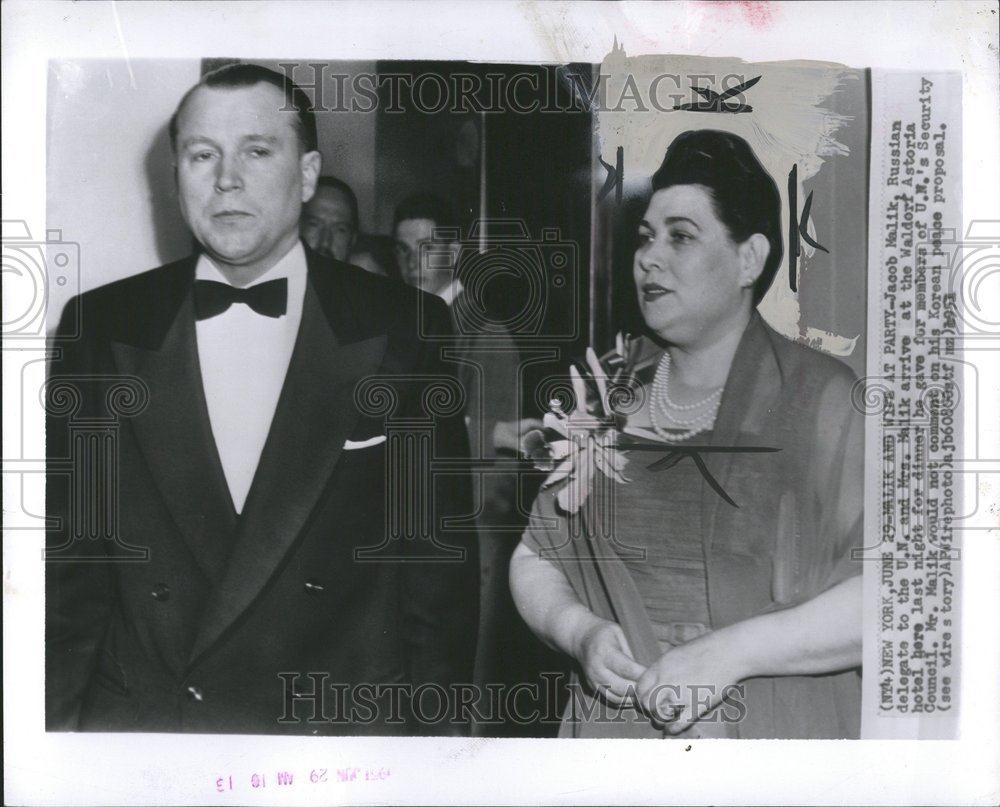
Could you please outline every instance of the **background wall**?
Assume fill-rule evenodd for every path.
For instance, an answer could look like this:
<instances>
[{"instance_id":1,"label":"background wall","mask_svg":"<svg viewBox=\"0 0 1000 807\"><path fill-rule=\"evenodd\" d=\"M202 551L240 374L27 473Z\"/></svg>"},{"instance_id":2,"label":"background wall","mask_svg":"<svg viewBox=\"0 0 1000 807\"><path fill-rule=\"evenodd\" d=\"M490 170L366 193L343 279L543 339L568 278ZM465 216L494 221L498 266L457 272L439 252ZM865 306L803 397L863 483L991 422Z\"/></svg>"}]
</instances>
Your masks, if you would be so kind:
<instances>
[{"instance_id":1,"label":"background wall","mask_svg":"<svg viewBox=\"0 0 1000 807\"><path fill-rule=\"evenodd\" d=\"M167 123L181 95L198 80L200 60L114 60L51 61L49 67L47 135L47 229L61 229L63 240L79 242L83 291L184 256L191 251L191 239L177 209ZM49 328L53 329L67 300L81 289L52 285L48 302Z\"/></svg>"}]
</instances>

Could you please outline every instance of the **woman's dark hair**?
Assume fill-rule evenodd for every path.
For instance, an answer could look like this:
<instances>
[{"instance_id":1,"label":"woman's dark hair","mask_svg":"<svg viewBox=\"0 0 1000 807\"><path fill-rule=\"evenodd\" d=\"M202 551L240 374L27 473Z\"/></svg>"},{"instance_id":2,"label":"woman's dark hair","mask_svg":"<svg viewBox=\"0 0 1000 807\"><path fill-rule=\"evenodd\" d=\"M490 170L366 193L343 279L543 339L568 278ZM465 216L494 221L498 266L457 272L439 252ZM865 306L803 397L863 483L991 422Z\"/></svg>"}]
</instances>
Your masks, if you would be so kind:
<instances>
[{"instance_id":1,"label":"woman's dark hair","mask_svg":"<svg viewBox=\"0 0 1000 807\"><path fill-rule=\"evenodd\" d=\"M315 117L310 100L303 90L285 75L258 65L238 63L223 66L204 75L199 82L184 94L170 120L169 129L171 148L176 153L176 142L179 116L191 95L201 87L224 88L236 88L251 87L261 82L275 87L284 93L286 101L282 111L296 112L294 122L301 152L305 153L318 150L318 138Z\"/></svg>"},{"instance_id":2,"label":"woman's dark hair","mask_svg":"<svg viewBox=\"0 0 1000 807\"><path fill-rule=\"evenodd\" d=\"M676 185L700 185L709 189L715 212L735 242L741 243L757 232L767 237L770 248L763 270L754 285L753 300L755 305L762 299L772 282L782 259L781 204L778 188L772 178L757 159L748 143L739 136L719 130L690 130L681 134L672 141L661 165L651 179L652 193Z\"/></svg>"}]
</instances>

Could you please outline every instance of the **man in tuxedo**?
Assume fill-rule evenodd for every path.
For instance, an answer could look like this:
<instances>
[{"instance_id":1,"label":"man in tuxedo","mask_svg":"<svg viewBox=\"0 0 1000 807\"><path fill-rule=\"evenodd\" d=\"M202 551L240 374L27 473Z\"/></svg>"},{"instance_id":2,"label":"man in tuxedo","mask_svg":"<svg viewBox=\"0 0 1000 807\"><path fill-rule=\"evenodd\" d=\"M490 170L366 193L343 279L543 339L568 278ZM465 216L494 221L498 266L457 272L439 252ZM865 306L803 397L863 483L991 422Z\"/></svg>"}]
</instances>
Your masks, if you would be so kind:
<instances>
[{"instance_id":1,"label":"man in tuxedo","mask_svg":"<svg viewBox=\"0 0 1000 807\"><path fill-rule=\"evenodd\" d=\"M457 733L462 727L434 704L472 676L477 618L476 538L441 525L471 511L468 480L459 474L429 476L424 458L462 458L469 450L453 378L438 359L436 346L419 333L449 333L448 313L442 301L314 253L298 240L301 207L314 194L322 163L308 97L285 77L255 65L230 65L207 75L182 98L170 126L181 212L202 249L192 257L95 289L69 305L57 333L48 387L48 514L51 521L46 569L46 714L48 730L161 731L340 734ZM407 696L419 687L425 698L415 707Z\"/></svg>"}]
</instances>

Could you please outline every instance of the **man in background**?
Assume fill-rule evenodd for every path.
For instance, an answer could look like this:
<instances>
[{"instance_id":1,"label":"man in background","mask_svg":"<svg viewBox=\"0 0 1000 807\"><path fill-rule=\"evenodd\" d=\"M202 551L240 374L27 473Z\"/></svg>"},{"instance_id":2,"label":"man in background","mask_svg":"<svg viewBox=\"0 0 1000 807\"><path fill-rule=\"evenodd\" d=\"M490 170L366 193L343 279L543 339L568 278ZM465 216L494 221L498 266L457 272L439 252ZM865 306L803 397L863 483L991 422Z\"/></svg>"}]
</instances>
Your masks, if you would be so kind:
<instances>
[{"instance_id":1,"label":"man in background","mask_svg":"<svg viewBox=\"0 0 1000 807\"><path fill-rule=\"evenodd\" d=\"M509 333L502 325L488 321L489 313L482 310L482 300L470 301L463 286L461 260L462 245L453 212L444 199L423 192L406 198L397 207L394 218L394 231L399 269L405 283L440 297L449 307L462 361L457 374L465 386L466 398L465 415L473 456L495 457L494 439L498 424L515 421L518 409L517 392L519 357L517 348Z\"/></svg>"},{"instance_id":2,"label":"man in background","mask_svg":"<svg viewBox=\"0 0 1000 807\"><path fill-rule=\"evenodd\" d=\"M518 412L519 352L510 334L482 309L482 300L470 301L463 284L462 249L457 222L449 205L442 199L426 192L407 197L395 208L394 225L398 262L404 282L444 299L450 309L457 340L450 349L459 361L455 372L466 393L465 417L473 458L497 458L499 449L515 448ZM507 565L513 545L508 535L488 527L509 522L514 514L516 479L497 474L484 474L474 481L478 517L481 572L480 626L475 679L480 684L497 682L502 661L498 656L501 636L509 626L507 620L517 617L502 605L510 599L507 584ZM528 421L528 428L538 423Z\"/></svg>"},{"instance_id":3,"label":"man in background","mask_svg":"<svg viewBox=\"0 0 1000 807\"><path fill-rule=\"evenodd\" d=\"M355 193L347 183L336 177L325 175L318 179L315 194L303 207L300 223L301 238L308 246L321 255L332 257L341 262L347 261L355 244L359 230L358 202Z\"/></svg>"},{"instance_id":4,"label":"man in background","mask_svg":"<svg viewBox=\"0 0 1000 807\"><path fill-rule=\"evenodd\" d=\"M334 176L326 175L319 178L314 196L304 205L300 223L300 232L303 241L316 252L359 267L371 273L399 280L395 251L395 240L390 236L380 235L363 232L360 226L358 202L353 189L344 181Z\"/></svg>"}]
</instances>

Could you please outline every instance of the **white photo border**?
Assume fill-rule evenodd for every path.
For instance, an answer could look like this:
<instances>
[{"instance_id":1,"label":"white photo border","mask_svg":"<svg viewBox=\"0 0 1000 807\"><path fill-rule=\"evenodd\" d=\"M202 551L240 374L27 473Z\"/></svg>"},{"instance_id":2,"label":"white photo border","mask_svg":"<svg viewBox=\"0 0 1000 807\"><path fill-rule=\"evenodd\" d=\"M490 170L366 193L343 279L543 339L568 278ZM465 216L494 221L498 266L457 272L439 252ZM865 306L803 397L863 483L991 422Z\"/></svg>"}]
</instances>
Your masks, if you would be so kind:
<instances>
[{"instance_id":1,"label":"white photo border","mask_svg":"<svg viewBox=\"0 0 1000 807\"><path fill-rule=\"evenodd\" d=\"M715 803L989 804L999 801L1000 653L1000 544L995 526L965 539L963 555L962 714L958 741L777 741L670 743L611 741L278 738L241 736L44 734L42 534L5 528L4 535L4 673L5 791L11 804L511 803L516 804ZM1000 221L996 4L986 3L520 3L368 2L3 3L3 218L26 221L32 233L45 233L47 60L73 58L199 58L209 56L363 59L453 59L535 63L600 62L616 40L628 52L731 56L754 62L809 58L860 67L908 70L957 70L963 72L963 219ZM19 373L15 356L4 353L4 456L27 434L42 434L39 407L18 409ZM350 770L390 772L389 776L328 784L301 781L302 772ZM1000 366L991 350L973 357L995 414ZM1000 468L992 467L963 493L997 508ZM983 418L984 432L965 434L966 447L978 439L979 456L1000 457L996 418ZM250 777L293 767L301 784L283 789L268 778L265 787L251 788ZM1000 310L1000 285L985 284L983 309ZM4 499L22 496L12 474L4 473ZM218 791L229 775L243 783L238 789ZM43 502L23 502L29 512L42 512Z\"/></svg>"}]
</instances>

